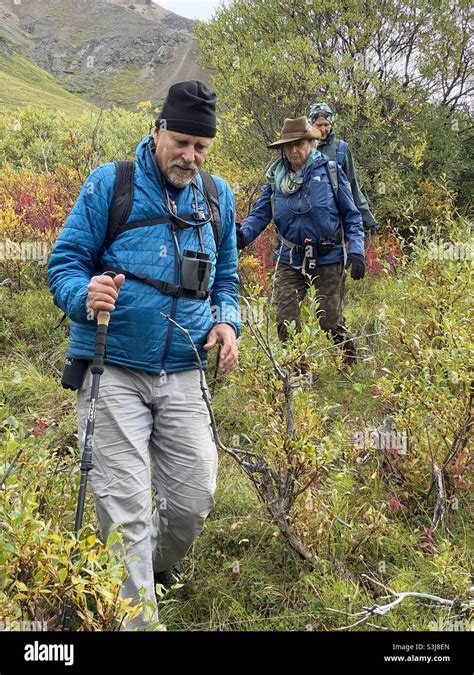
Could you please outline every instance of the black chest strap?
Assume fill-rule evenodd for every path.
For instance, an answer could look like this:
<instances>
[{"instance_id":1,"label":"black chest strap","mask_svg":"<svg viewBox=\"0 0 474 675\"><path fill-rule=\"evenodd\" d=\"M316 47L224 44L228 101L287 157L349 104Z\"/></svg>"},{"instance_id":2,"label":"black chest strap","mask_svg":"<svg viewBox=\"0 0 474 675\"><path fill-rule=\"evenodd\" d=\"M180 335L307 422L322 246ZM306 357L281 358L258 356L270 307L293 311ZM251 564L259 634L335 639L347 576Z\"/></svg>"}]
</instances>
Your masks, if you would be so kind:
<instances>
[{"instance_id":1,"label":"black chest strap","mask_svg":"<svg viewBox=\"0 0 474 675\"><path fill-rule=\"evenodd\" d=\"M124 274L126 278L138 280L147 284L158 290L162 293L177 298L183 297L188 299L201 300L206 300L209 296L209 291L196 291L184 289L183 287L166 281L154 279L144 274L134 274L130 272L116 268L111 269L110 266L103 266L103 271L112 271L118 274Z\"/></svg>"}]
</instances>

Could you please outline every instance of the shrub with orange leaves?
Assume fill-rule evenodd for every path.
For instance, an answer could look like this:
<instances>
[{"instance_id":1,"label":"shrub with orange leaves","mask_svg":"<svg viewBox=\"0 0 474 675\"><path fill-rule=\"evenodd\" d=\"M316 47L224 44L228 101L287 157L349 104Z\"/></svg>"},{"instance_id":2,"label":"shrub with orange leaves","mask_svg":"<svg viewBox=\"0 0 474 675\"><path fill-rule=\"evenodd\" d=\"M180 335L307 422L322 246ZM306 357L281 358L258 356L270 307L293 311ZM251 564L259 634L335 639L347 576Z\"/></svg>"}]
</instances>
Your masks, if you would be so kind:
<instances>
[{"instance_id":1,"label":"shrub with orange leaves","mask_svg":"<svg viewBox=\"0 0 474 675\"><path fill-rule=\"evenodd\" d=\"M367 242L365 251L366 263L368 273L374 276L378 276L384 271L390 273L394 273L396 269L401 263L404 256L399 240L393 235L373 238Z\"/></svg>"},{"instance_id":2,"label":"shrub with orange leaves","mask_svg":"<svg viewBox=\"0 0 474 675\"><path fill-rule=\"evenodd\" d=\"M38 173L28 170L23 170L19 172L5 171L0 174L0 204L1 210L13 211L19 220L12 219L11 215L1 216L0 225L0 231L16 241L22 241L22 237L30 239L33 235L40 240L55 238L67 215L76 196L70 189L77 187L71 175L71 170L64 169L56 173Z\"/></svg>"},{"instance_id":3,"label":"shrub with orange leaves","mask_svg":"<svg viewBox=\"0 0 474 675\"><path fill-rule=\"evenodd\" d=\"M240 257L239 262L239 275L241 283L244 287L249 285L254 286L261 284L262 278L262 268L260 260L255 256L251 254L247 254Z\"/></svg>"}]
</instances>

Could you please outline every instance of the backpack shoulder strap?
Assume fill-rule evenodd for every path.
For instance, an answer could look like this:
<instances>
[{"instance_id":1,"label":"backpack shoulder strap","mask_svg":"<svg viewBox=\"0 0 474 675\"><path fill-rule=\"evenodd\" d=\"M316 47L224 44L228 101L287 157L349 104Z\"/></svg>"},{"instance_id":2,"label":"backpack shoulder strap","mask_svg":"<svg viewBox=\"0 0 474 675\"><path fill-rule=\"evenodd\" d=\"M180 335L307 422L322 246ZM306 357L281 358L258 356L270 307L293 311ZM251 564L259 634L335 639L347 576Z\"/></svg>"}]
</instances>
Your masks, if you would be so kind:
<instances>
[{"instance_id":1,"label":"backpack shoulder strap","mask_svg":"<svg viewBox=\"0 0 474 675\"><path fill-rule=\"evenodd\" d=\"M135 166L135 161L115 161L116 174L114 191L111 204L109 208L107 231L104 241L97 255L96 262L96 268L100 270L100 260L103 253L115 240L118 229L121 225L125 224L130 214L133 202L134 185L133 181ZM67 317L65 313L55 328L58 328Z\"/></svg>"},{"instance_id":2,"label":"backpack shoulder strap","mask_svg":"<svg viewBox=\"0 0 474 675\"><path fill-rule=\"evenodd\" d=\"M338 143L337 152L337 161L342 167L348 147L348 143L345 141L341 139Z\"/></svg>"},{"instance_id":3,"label":"backpack shoulder strap","mask_svg":"<svg viewBox=\"0 0 474 675\"><path fill-rule=\"evenodd\" d=\"M338 166L338 162L329 159L328 164L328 171L332 188L335 196L336 204L339 210L339 193ZM336 232L340 227L341 235L341 242L343 249L343 268L344 270L346 265L347 259L347 253L345 241L345 236L343 223L340 217L338 226L335 231Z\"/></svg>"},{"instance_id":4,"label":"backpack shoulder strap","mask_svg":"<svg viewBox=\"0 0 474 675\"><path fill-rule=\"evenodd\" d=\"M216 246L216 250L218 253L221 242L222 232L220 209L217 186L212 176L207 171L201 171L200 174L203 184L203 186L206 197L209 201L211 209L212 218L211 222L213 230Z\"/></svg>"},{"instance_id":5,"label":"backpack shoulder strap","mask_svg":"<svg viewBox=\"0 0 474 675\"><path fill-rule=\"evenodd\" d=\"M333 191L336 199L336 203L338 203L338 190L339 186L337 162L333 160L329 160L328 163L329 175Z\"/></svg>"},{"instance_id":6,"label":"backpack shoulder strap","mask_svg":"<svg viewBox=\"0 0 474 675\"><path fill-rule=\"evenodd\" d=\"M134 189L134 181L135 161L115 161L116 173L115 186L112 201L109 209L109 213L107 231L103 244L99 253L99 258L105 250L109 248L115 239L120 228L126 223L132 209Z\"/></svg>"}]
</instances>

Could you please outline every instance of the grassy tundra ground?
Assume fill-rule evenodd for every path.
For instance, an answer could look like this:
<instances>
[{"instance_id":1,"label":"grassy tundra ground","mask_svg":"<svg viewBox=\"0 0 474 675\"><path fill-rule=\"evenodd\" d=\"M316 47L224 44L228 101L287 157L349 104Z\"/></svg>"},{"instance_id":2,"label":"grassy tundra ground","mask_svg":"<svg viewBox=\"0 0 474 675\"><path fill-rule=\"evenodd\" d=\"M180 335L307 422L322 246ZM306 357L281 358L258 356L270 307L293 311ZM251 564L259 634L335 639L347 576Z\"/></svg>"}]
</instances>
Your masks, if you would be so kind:
<instances>
[{"instance_id":1,"label":"grassy tundra ground","mask_svg":"<svg viewBox=\"0 0 474 675\"><path fill-rule=\"evenodd\" d=\"M471 280L469 261L436 261L422 245L407 259L358 284L348 281L346 317L366 359L345 373L312 319L308 319L316 347L326 350L311 365L312 381L296 380L294 404L297 424L309 419L318 433L303 445L317 476L311 487L298 497L291 512L291 523L314 557L312 565L301 560L272 521L251 483L231 457L221 452L216 505L183 565L190 582L162 596L161 620L169 630L209 631L334 630L355 622L347 613L388 602L379 598L388 593L362 575L366 574L397 592L418 591L465 603L469 600L468 487L467 467L472 407L472 375L468 369ZM0 401L0 475L13 465L0 496L0 612L5 619L43 619L51 629L59 627L58 615L66 592L72 592L79 607L75 626L81 630L109 630L121 609L116 596L123 574L120 556L112 551L119 535L112 534L105 546L98 538L92 500L89 494L79 566L68 575L79 472L75 431L74 394L61 389L59 379L68 338L63 328L53 329L61 314L53 305L44 281L29 282L26 271L20 288L0 286L2 316L0 339L2 370ZM274 420L278 417L278 401L268 396L277 386L270 367L245 328L241 343L240 369L218 382L212 403L224 443L235 444L236 437L282 469ZM457 607L446 608L409 597L389 613L353 630L428 630L468 616ZM354 443L354 435L380 427L388 416L407 437L406 447L373 448ZM433 464L442 468L444 496L433 482ZM443 510L437 527L433 513L441 498ZM275 340L276 354L285 358Z\"/></svg>"}]
</instances>

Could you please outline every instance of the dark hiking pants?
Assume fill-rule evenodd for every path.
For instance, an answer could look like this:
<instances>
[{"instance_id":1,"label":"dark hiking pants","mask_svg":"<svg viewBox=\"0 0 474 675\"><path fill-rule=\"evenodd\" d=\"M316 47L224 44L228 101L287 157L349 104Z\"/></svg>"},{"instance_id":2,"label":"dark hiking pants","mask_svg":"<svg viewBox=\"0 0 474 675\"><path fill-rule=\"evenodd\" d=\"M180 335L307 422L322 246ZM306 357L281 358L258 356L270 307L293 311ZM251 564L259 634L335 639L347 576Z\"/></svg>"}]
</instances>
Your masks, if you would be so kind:
<instances>
[{"instance_id":1,"label":"dark hiking pants","mask_svg":"<svg viewBox=\"0 0 474 675\"><path fill-rule=\"evenodd\" d=\"M285 264L279 264L276 272L275 287L276 318L279 339L284 343L288 338L288 331L286 323L294 321L298 331L301 327L300 318L300 306L306 295L310 283L316 287L319 304L319 321L321 329L331 336L336 344L344 342L343 347L346 354L356 354L356 349L345 327L342 309L345 285L345 275L342 262L333 264L317 266L315 273L310 279L299 270Z\"/></svg>"}]
</instances>

